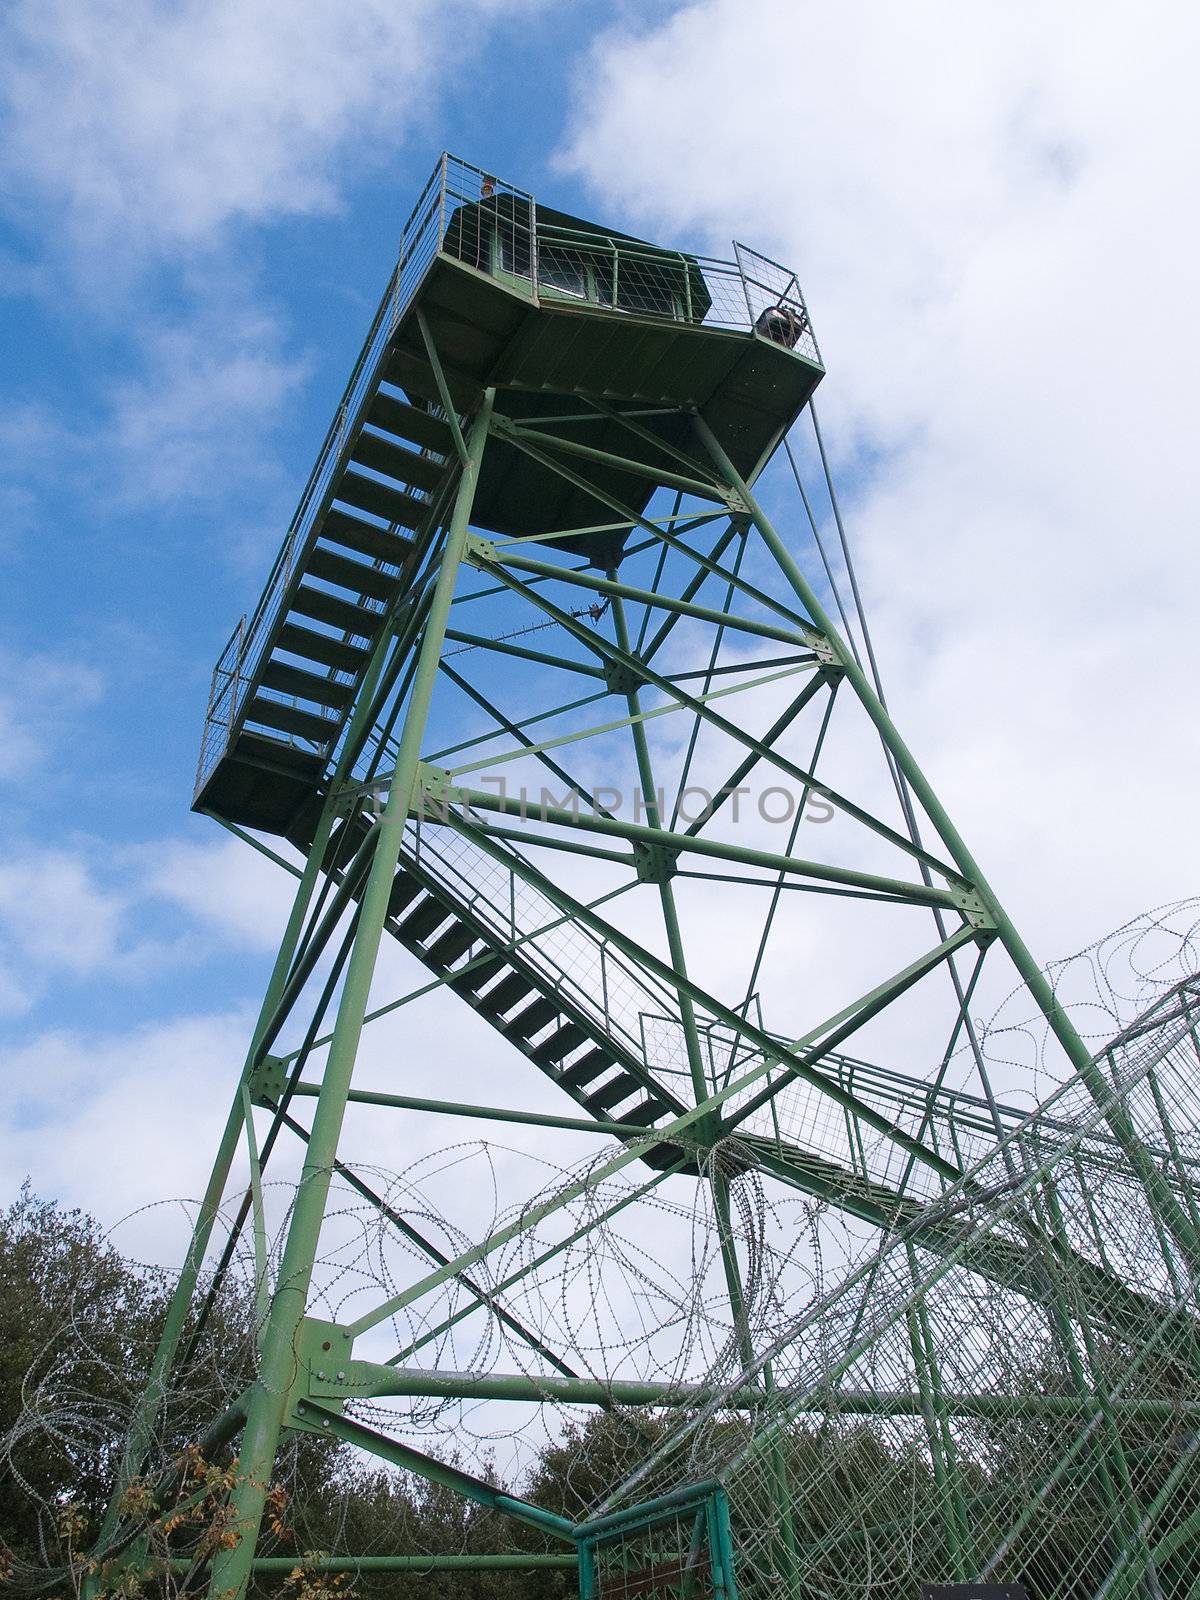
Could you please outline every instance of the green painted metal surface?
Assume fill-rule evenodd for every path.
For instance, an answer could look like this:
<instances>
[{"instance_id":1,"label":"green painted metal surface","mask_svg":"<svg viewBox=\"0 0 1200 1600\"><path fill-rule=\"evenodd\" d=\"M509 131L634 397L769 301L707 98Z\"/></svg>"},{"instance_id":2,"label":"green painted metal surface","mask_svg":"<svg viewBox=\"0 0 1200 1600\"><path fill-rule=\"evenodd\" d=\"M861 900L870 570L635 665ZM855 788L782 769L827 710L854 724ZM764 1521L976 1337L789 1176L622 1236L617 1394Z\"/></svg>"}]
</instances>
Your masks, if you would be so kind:
<instances>
[{"instance_id":1,"label":"green painted metal surface","mask_svg":"<svg viewBox=\"0 0 1200 1600\"><path fill-rule=\"evenodd\" d=\"M120 1476L128 1483L153 1455L153 1422L177 1359L250 1229L262 1317L257 1374L220 1437L240 1429L242 1473L229 1502L235 1538L212 1562L212 1593L236 1598L271 1561L257 1552L264 1501L287 1430L333 1437L578 1547L581 1595L727 1596L757 1592L842 1594L806 1428L893 1427L889 1471L903 1458L937 1538L897 1511L847 1533L859 1583L872 1538L919 1552L892 1560L889 1581L908 1594L923 1577L967 1581L996 1569L1009 1546L984 1550L980 1453L968 1430L1001 1422L1078 1431L1011 1509L1010 1546L1079 1461L1097 1463L1087 1514L1116 1548L1110 1593L1163 1594L1145 1527L1191 1491L1189 1444L1142 1488L1122 1430L1200 1415L1193 1283L1200 1256L1192 1131L1160 1091L1155 1123L1131 1104L1079 1035L954 825L759 487L765 465L820 381L822 367L795 276L739 246L728 263L654 245L545 208L477 168L444 157L406 227L403 252L257 611L239 625L214 672L195 805L235 829L282 837L302 858L294 901ZM684 1189L710 1203L734 1381L599 1377L512 1300L628 1209ZM651 1446L610 1510L579 1527L364 1422L354 1405L384 1395L684 1412L684 1433L711 1422L723 1478L642 1500ZM604 1135L612 1145L466 1239L440 1242L345 1154L347 1110ZM736 1210L752 1179L881 1242L876 1272L909 1286L888 1313L894 1381L874 1383L855 1363L874 1338L870 1295L828 1328L838 1355L823 1386L809 1381L793 1344L762 1334L752 1260ZM405 1043L385 1089L355 1081L365 1028L435 994L471 1008L491 1030L499 1072L537 1071L561 1093L566 1114L520 1109L508 1082L494 1104L407 1093ZM1090 1109L1033 1116L945 1082L951 1057L976 1043L969 1009L985 964L1010 963ZM832 997L798 964L772 1022L756 985L786 896L859 915L876 963L851 992ZM333 1186L351 1191L417 1254L408 1276L333 1323L313 1309ZM1018 1314L1055 1355L1053 1382L1016 1398L998 1377L966 1383L937 1288L951 1273ZM739 993L697 958L696 885L758 896L751 983ZM522 1346L537 1371L468 1373L411 1365L469 1317L486 1317ZM858 1032L937 988L924 1076L847 1055ZM873 732L872 754L897 786L898 815L827 774L827 733L851 709ZM1175 1386L1120 1394L1096 1378L1112 1350L1147 1350L1166 1339L1174 1355ZM738 796L768 779L800 807L777 849L735 834ZM1113 1225L1092 1189L1126 1183L1153 1240L1153 1271L1134 1249L1097 1249ZM276 1261L268 1249L264 1203L278 1145L295 1140L304 1158ZM384 1001L374 988L387 936L420 964L418 987ZM863 843L801 849L797 831L807 806L820 806ZM224 1249L202 1274L240 1147L251 1167ZM415 1319L386 1360L353 1353L406 1315ZM602 781L618 750L634 804L631 816ZM101 1552L127 1538L117 1494L100 1538ZM712 791L699 817L683 814L683 793L705 776ZM504 793L503 774L537 772L537 792ZM354 1570L355 1552L333 1552L327 1571ZM1164 1571L1188 1537L1178 1516ZM426 1559L379 1556L382 1571Z\"/></svg>"}]
</instances>

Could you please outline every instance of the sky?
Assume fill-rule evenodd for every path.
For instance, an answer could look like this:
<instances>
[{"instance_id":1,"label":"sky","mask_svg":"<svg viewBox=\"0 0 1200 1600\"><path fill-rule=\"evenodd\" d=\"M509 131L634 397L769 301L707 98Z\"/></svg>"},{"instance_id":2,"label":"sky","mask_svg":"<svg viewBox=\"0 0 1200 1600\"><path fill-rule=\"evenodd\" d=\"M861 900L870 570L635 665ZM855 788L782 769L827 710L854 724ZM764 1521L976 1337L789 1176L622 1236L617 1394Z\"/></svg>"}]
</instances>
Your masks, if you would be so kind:
<instances>
[{"instance_id":1,"label":"sky","mask_svg":"<svg viewBox=\"0 0 1200 1600\"><path fill-rule=\"evenodd\" d=\"M893 712L1039 959L1073 953L1139 912L1198 892L1193 644L1198 571L1194 280L1198 13L1182 4L880 4L766 0L557 6L525 0L339 4L274 0L12 0L0 22L0 1031L6 1090L0 1116L0 1172L112 1222L198 1193L290 899L287 876L189 807L209 672L232 627L255 599L392 265L404 215L445 147L567 210L716 255L735 237L798 269L829 370L819 398ZM477 1018L419 1022L401 1040L419 1094L437 1048L477 1087L512 1064ZM133 1229L137 1249L172 1259L186 1211L169 1203Z\"/></svg>"}]
</instances>

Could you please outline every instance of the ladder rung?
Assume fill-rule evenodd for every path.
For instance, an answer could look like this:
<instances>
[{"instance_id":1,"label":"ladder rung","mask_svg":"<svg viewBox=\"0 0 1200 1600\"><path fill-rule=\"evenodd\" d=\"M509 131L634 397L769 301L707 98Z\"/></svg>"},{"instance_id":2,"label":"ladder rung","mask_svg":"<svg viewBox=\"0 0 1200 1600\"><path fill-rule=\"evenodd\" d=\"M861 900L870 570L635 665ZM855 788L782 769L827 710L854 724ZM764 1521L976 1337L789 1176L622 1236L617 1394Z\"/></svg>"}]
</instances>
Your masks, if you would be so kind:
<instances>
[{"instance_id":1,"label":"ladder rung","mask_svg":"<svg viewBox=\"0 0 1200 1600\"><path fill-rule=\"evenodd\" d=\"M586 1036L584 1030L577 1023L568 1021L537 1048L536 1059L540 1065L555 1065L582 1043Z\"/></svg>"},{"instance_id":2,"label":"ladder rung","mask_svg":"<svg viewBox=\"0 0 1200 1600\"><path fill-rule=\"evenodd\" d=\"M429 895L404 920L400 926L400 936L406 940L422 943L451 915L450 911L443 903Z\"/></svg>"},{"instance_id":3,"label":"ladder rung","mask_svg":"<svg viewBox=\"0 0 1200 1600\"><path fill-rule=\"evenodd\" d=\"M456 921L427 949L426 958L431 964L441 968L447 968L469 948L475 937L473 930L467 925Z\"/></svg>"},{"instance_id":4,"label":"ladder rung","mask_svg":"<svg viewBox=\"0 0 1200 1600\"><path fill-rule=\"evenodd\" d=\"M492 953L472 961L465 971L451 977L450 986L458 993L469 999L473 1000L479 990L488 982L497 976L499 972L506 964L505 959L497 953Z\"/></svg>"},{"instance_id":5,"label":"ladder rung","mask_svg":"<svg viewBox=\"0 0 1200 1600\"><path fill-rule=\"evenodd\" d=\"M401 871L396 875L389 897L388 916L395 919L409 906L421 890L421 884Z\"/></svg>"},{"instance_id":6,"label":"ladder rung","mask_svg":"<svg viewBox=\"0 0 1200 1600\"><path fill-rule=\"evenodd\" d=\"M310 786L317 782L325 766L324 756L296 747L271 734L244 729L238 736L233 753L239 760L288 777L300 779Z\"/></svg>"},{"instance_id":7,"label":"ladder rung","mask_svg":"<svg viewBox=\"0 0 1200 1600\"><path fill-rule=\"evenodd\" d=\"M590 1111L596 1112L608 1109L625 1099L639 1087L638 1081L632 1074L622 1071L614 1078L586 1097L584 1102Z\"/></svg>"},{"instance_id":8,"label":"ladder rung","mask_svg":"<svg viewBox=\"0 0 1200 1600\"><path fill-rule=\"evenodd\" d=\"M669 1113L671 1108L664 1102L653 1098L648 1098L629 1110L622 1113L619 1120L644 1126L648 1126L664 1113Z\"/></svg>"},{"instance_id":9,"label":"ladder rung","mask_svg":"<svg viewBox=\"0 0 1200 1600\"><path fill-rule=\"evenodd\" d=\"M613 1064L612 1056L602 1048L596 1047L564 1071L557 1080L563 1086L572 1090L581 1088L594 1079Z\"/></svg>"},{"instance_id":10,"label":"ladder rung","mask_svg":"<svg viewBox=\"0 0 1200 1600\"><path fill-rule=\"evenodd\" d=\"M481 1003L484 1009L498 1016L509 1010L519 1001L527 997L533 990L533 985L522 974L510 971L496 986L481 997Z\"/></svg>"},{"instance_id":11,"label":"ladder rung","mask_svg":"<svg viewBox=\"0 0 1200 1600\"><path fill-rule=\"evenodd\" d=\"M505 1024L506 1035L528 1041L534 1034L560 1014L554 1001L544 996L539 996L533 1002Z\"/></svg>"},{"instance_id":12,"label":"ladder rung","mask_svg":"<svg viewBox=\"0 0 1200 1600\"><path fill-rule=\"evenodd\" d=\"M265 687L302 698L320 705L342 709L348 704L353 695L353 685L335 681L330 677L308 671L284 661L271 658L264 667L262 681Z\"/></svg>"},{"instance_id":13,"label":"ladder rung","mask_svg":"<svg viewBox=\"0 0 1200 1600\"><path fill-rule=\"evenodd\" d=\"M322 539L400 568L407 562L414 548L413 542L404 536L365 522L337 508L330 508L321 524L320 535Z\"/></svg>"},{"instance_id":14,"label":"ladder rung","mask_svg":"<svg viewBox=\"0 0 1200 1600\"><path fill-rule=\"evenodd\" d=\"M440 400L439 386L432 369L427 360L403 350L395 350L390 357L384 375L385 381L419 398L436 402ZM460 413L472 411L482 397L482 386L478 381L464 376L452 369L443 369L451 401Z\"/></svg>"},{"instance_id":15,"label":"ladder rung","mask_svg":"<svg viewBox=\"0 0 1200 1600\"><path fill-rule=\"evenodd\" d=\"M322 870L341 872L349 865L369 829L366 819L360 814L353 818L335 823L326 846Z\"/></svg>"},{"instance_id":16,"label":"ladder rung","mask_svg":"<svg viewBox=\"0 0 1200 1600\"><path fill-rule=\"evenodd\" d=\"M339 718L327 718L283 702L255 694L247 710L247 720L300 736L318 744L325 743L336 734L341 724Z\"/></svg>"},{"instance_id":17,"label":"ladder rung","mask_svg":"<svg viewBox=\"0 0 1200 1600\"><path fill-rule=\"evenodd\" d=\"M346 470L335 491L337 499L381 517L388 522L416 528L429 509L428 503L417 499L399 489L382 483L352 470Z\"/></svg>"},{"instance_id":18,"label":"ladder rung","mask_svg":"<svg viewBox=\"0 0 1200 1600\"><path fill-rule=\"evenodd\" d=\"M352 459L401 483L422 490L431 490L440 482L444 474L444 464L380 436L363 431L356 442L352 454Z\"/></svg>"}]
</instances>

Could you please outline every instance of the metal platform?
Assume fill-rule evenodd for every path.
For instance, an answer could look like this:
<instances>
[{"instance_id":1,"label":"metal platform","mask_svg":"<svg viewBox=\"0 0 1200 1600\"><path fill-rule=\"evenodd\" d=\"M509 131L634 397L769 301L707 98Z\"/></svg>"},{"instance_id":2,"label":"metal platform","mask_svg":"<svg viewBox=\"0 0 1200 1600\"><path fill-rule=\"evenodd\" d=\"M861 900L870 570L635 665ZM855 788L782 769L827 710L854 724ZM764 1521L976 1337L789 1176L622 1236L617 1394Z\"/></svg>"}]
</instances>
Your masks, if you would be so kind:
<instances>
[{"instance_id":1,"label":"metal platform","mask_svg":"<svg viewBox=\"0 0 1200 1600\"><path fill-rule=\"evenodd\" d=\"M251 619L241 618L214 669L193 807L239 825L282 835L320 789L379 631L401 602L412 577L414 551L436 540L460 467L461 426L479 406L485 387L496 388L496 413L568 440L582 404L591 411L586 447L587 485L574 485L501 439L488 451L474 502L473 525L490 532L560 544L597 566L618 566L625 534L608 530L553 539L554 532L613 523L605 493L640 513L657 487L664 452L682 443L681 407L702 415L741 472L752 481L824 372L795 275L738 245L728 262L668 250L551 210L448 155L442 158L405 229L401 254L277 561ZM616 462L639 462L639 447L619 421L595 423L595 407L639 402L645 475Z\"/></svg>"}]
</instances>

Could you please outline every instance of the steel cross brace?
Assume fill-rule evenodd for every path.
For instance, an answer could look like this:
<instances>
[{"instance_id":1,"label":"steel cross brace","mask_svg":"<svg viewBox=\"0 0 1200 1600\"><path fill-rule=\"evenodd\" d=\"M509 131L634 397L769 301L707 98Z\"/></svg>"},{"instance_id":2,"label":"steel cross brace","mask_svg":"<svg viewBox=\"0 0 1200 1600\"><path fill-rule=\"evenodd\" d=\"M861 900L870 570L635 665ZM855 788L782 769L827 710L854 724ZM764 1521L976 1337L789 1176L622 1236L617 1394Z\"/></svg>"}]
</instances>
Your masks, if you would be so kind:
<instances>
[{"instance_id":1,"label":"steel cross brace","mask_svg":"<svg viewBox=\"0 0 1200 1600\"><path fill-rule=\"evenodd\" d=\"M740 728L649 667L645 654L632 655L599 635L589 633L565 612L541 595L532 591L502 568L497 568L497 575L506 586L523 595L536 607L555 620L602 658L624 667L680 704L706 719L711 725L741 745L749 749L846 815L861 823L907 855L922 861L942 876L965 883L963 875L841 794L777 751L770 750Z\"/></svg>"},{"instance_id":2,"label":"steel cross brace","mask_svg":"<svg viewBox=\"0 0 1200 1600\"><path fill-rule=\"evenodd\" d=\"M1092 1056L994 892L848 646L840 638L800 568L705 420L697 412L693 417L696 432L728 483L743 495L752 520L783 575L816 624L832 640L842 660L843 671L911 789L938 832L958 871L973 885L1002 944L1095 1103L1106 1106L1107 1121L1191 1271L1200 1270L1200 1232L1177 1200L1167 1180L1147 1153L1125 1108L1113 1101Z\"/></svg>"},{"instance_id":3,"label":"steel cross brace","mask_svg":"<svg viewBox=\"0 0 1200 1600\"><path fill-rule=\"evenodd\" d=\"M459 1372L383 1364L347 1356L344 1349L334 1365L306 1369L297 1381L296 1398L313 1400L332 1410L346 1401L391 1397L436 1398L602 1406L614 1401L623 1405L687 1409L717 1400L724 1409L759 1409L763 1403L763 1390L755 1385L720 1390L697 1382L575 1378L547 1374ZM1032 1393L1019 1397L989 1391L954 1393L939 1388L940 1402L951 1415L986 1417L1010 1415L1014 1404L1032 1414L1070 1417L1089 1414L1096 1401L1076 1393ZM921 1392L838 1389L818 1398L799 1388L792 1397L785 1388L774 1391L779 1400L810 1400L816 1415L828 1408L854 1415L894 1416L919 1415L925 1400ZM1141 1397L1111 1399L1114 1415L1165 1422L1184 1417L1200 1419L1200 1401ZM336 1324L313 1324L314 1328L338 1329Z\"/></svg>"}]
</instances>

